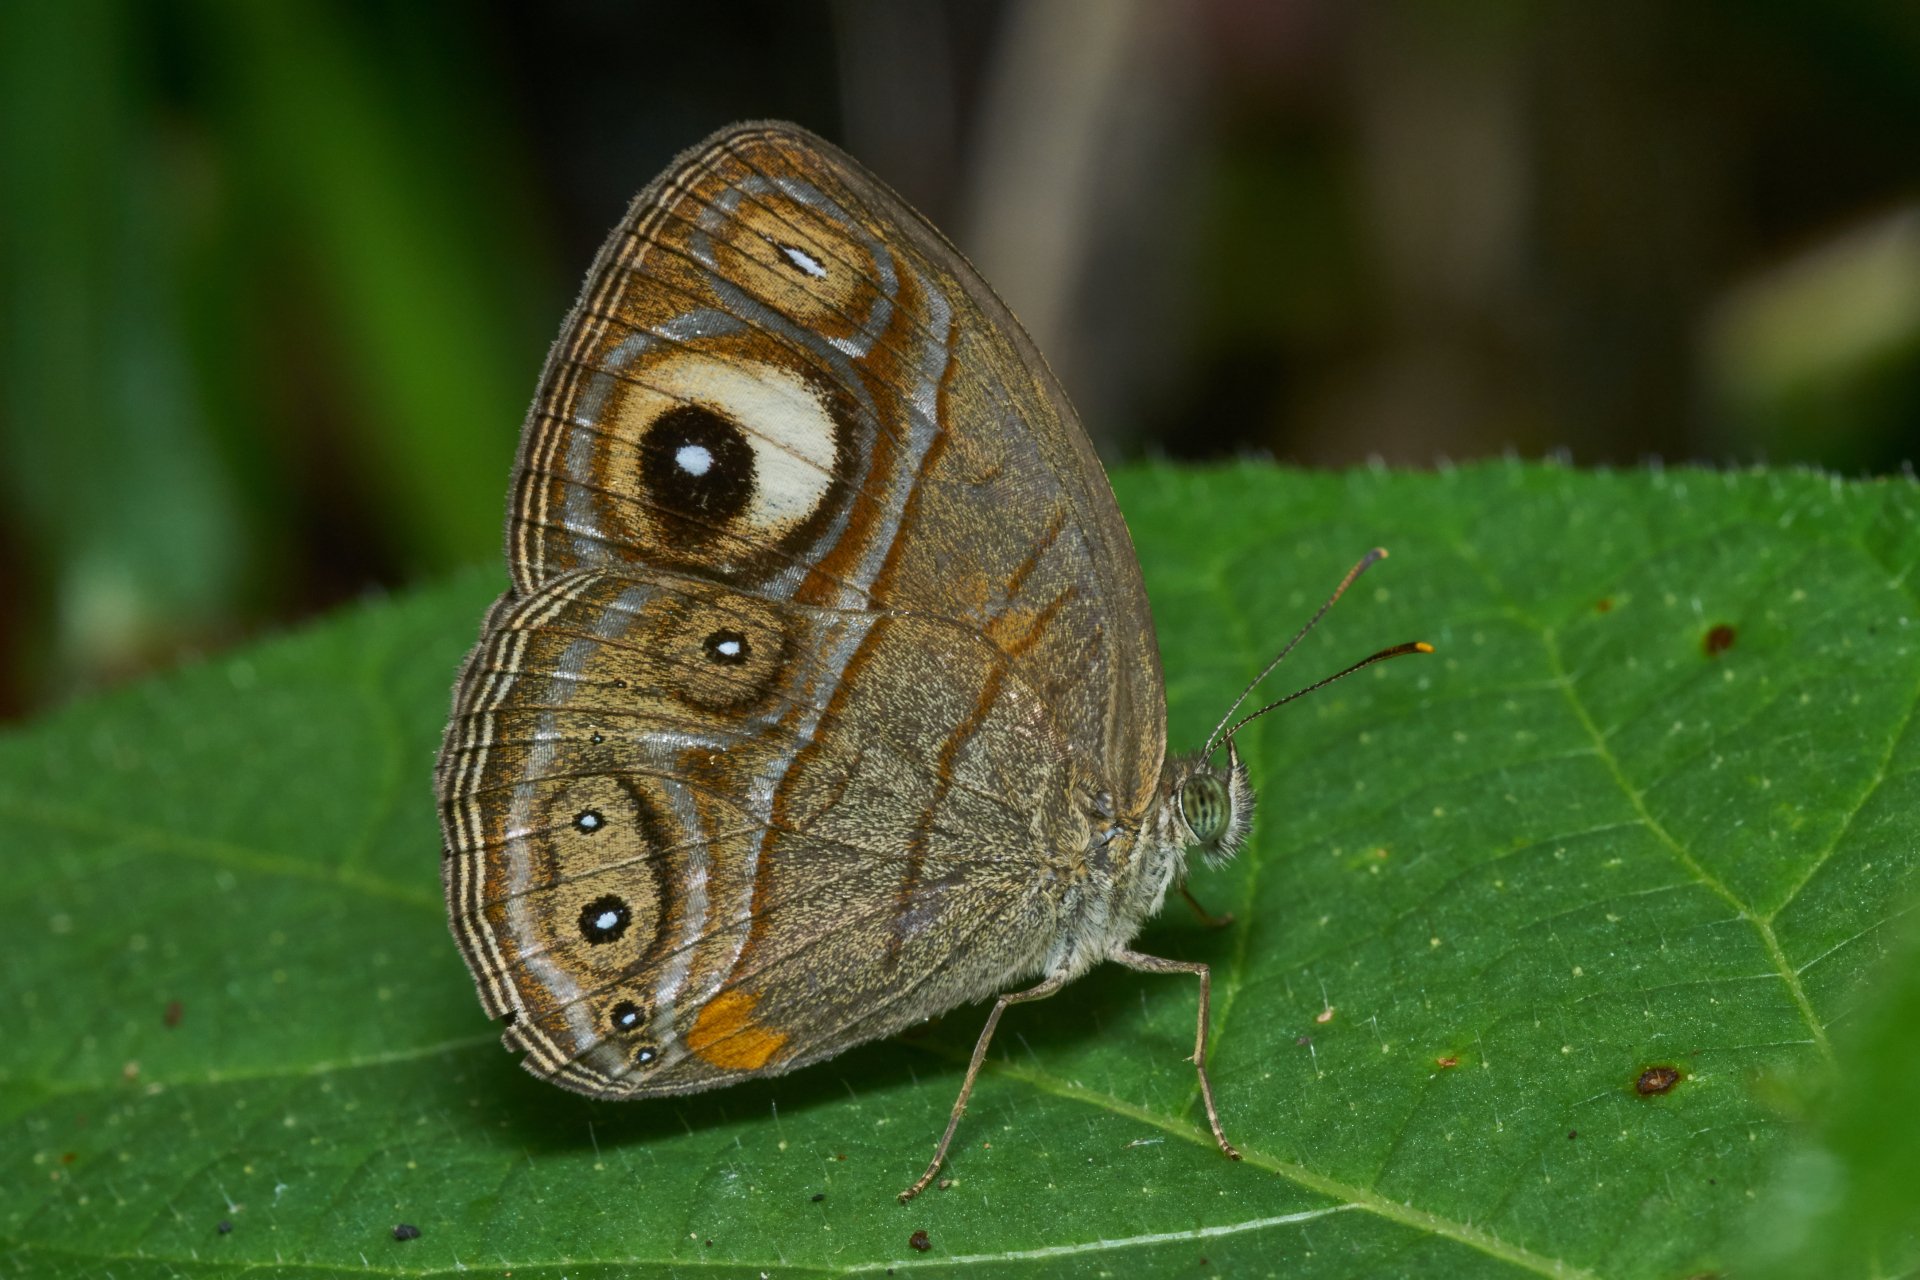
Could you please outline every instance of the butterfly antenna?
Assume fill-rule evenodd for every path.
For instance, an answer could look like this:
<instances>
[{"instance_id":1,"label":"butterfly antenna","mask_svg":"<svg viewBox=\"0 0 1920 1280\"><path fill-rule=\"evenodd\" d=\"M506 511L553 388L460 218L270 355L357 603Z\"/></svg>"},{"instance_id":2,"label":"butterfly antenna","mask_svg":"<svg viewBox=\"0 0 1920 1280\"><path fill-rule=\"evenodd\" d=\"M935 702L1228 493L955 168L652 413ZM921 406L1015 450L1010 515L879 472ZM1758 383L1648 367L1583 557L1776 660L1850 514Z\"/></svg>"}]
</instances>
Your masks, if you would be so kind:
<instances>
[{"instance_id":1,"label":"butterfly antenna","mask_svg":"<svg viewBox=\"0 0 1920 1280\"><path fill-rule=\"evenodd\" d=\"M1230 742L1234 735L1248 723L1298 698L1322 688L1371 665L1388 659L1417 653L1425 654L1434 652L1433 646L1425 642L1410 642L1397 645L1373 654L1341 671L1264 706L1238 721L1224 736Z\"/></svg>"},{"instance_id":2,"label":"butterfly antenna","mask_svg":"<svg viewBox=\"0 0 1920 1280\"><path fill-rule=\"evenodd\" d=\"M1229 707L1207 740L1202 755L1209 757L1222 736L1222 731L1253 690L1284 660L1304 637L1326 614L1360 575L1374 564L1389 555L1384 548L1375 547L1351 568L1322 606L1245 688Z\"/></svg>"}]
</instances>

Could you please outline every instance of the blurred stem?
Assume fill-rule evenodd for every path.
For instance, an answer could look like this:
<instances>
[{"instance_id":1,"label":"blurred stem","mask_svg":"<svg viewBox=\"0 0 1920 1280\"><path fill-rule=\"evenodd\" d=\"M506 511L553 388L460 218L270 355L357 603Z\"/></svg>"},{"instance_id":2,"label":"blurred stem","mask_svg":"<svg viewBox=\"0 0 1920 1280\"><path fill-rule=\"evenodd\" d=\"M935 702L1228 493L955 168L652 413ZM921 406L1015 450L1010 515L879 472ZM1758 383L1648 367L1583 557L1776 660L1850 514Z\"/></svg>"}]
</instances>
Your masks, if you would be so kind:
<instances>
[{"instance_id":1,"label":"blurred stem","mask_svg":"<svg viewBox=\"0 0 1920 1280\"><path fill-rule=\"evenodd\" d=\"M539 348L516 340L529 272L502 237L489 237L500 207L518 195L462 183L454 153L476 141L457 132L485 113L455 116L426 84L426 104L410 110L397 83L431 63L344 33L338 10L301 0L260 4L213 0L205 16L223 37L231 124L270 185L271 216L292 230L296 281L264 280L258 296L264 323L282 327L297 341L310 326L286 310L309 291L328 314L327 335L357 380L340 409L354 431L355 483L372 496L374 509L366 513L416 570L486 558L499 543L500 499L517 429L538 370Z\"/></svg>"},{"instance_id":2,"label":"blurred stem","mask_svg":"<svg viewBox=\"0 0 1920 1280\"><path fill-rule=\"evenodd\" d=\"M112 2L10 6L0 13L3 223L6 288L4 485L36 573L52 591L52 653L43 658L57 687L130 670L215 625L240 583L245 562L228 475L208 438L178 314L180 192L148 120L149 68L134 58L144 11Z\"/></svg>"}]
</instances>

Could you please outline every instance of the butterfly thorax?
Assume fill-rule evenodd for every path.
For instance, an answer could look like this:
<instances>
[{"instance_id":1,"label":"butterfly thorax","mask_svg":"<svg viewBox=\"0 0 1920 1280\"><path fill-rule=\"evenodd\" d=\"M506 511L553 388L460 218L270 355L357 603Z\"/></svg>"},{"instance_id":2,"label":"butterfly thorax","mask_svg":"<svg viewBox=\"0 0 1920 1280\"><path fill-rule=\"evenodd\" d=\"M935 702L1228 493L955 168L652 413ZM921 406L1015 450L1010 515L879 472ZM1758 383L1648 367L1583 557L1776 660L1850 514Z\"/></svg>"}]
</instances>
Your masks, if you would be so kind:
<instances>
[{"instance_id":1,"label":"butterfly thorax","mask_svg":"<svg viewBox=\"0 0 1920 1280\"><path fill-rule=\"evenodd\" d=\"M1131 822L1114 815L1105 793L1092 796L1088 823L1089 843L1077 863L1086 871L1062 898L1061 928L1044 965L1047 975L1079 975L1130 944L1146 922L1159 912L1169 889L1186 878L1188 853L1196 848L1211 865L1229 861L1249 831L1254 799L1246 768L1229 742L1227 764L1218 766L1203 754L1170 756L1151 803L1142 818Z\"/></svg>"}]
</instances>

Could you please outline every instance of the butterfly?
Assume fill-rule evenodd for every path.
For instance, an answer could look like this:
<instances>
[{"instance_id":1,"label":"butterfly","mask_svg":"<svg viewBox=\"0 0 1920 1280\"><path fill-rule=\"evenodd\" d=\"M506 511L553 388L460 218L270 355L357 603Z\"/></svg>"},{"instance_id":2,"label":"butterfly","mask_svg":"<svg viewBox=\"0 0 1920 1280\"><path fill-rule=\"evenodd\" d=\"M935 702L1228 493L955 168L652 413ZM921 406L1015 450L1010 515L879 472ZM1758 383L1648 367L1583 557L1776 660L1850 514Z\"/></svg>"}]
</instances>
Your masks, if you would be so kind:
<instances>
[{"instance_id":1,"label":"butterfly","mask_svg":"<svg viewBox=\"0 0 1920 1280\"><path fill-rule=\"evenodd\" d=\"M1225 718L1202 752L1168 756L1162 671L1148 602L1130 539L1098 458L1044 360L1004 304L943 236L848 155L795 126L765 122L728 127L682 155L640 195L602 249L546 365L513 471L506 540L511 586L492 608L460 676L437 771L450 925L486 1008L528 1070L565 1088L607 1099L683 1094L791 1071L973 1001L996 997L935 1158L901 1199L923 1190L941 1166L999 1018L1013 1004L1047 997L1100 962L1199 979L1195 1065L1212 1134L1229 1157L1205 1064L1209 968L1132 950L1138 929L1184 881L1188 850L1224 861L1246 838L1255 799Z\"/></svg>"}]
</instances>

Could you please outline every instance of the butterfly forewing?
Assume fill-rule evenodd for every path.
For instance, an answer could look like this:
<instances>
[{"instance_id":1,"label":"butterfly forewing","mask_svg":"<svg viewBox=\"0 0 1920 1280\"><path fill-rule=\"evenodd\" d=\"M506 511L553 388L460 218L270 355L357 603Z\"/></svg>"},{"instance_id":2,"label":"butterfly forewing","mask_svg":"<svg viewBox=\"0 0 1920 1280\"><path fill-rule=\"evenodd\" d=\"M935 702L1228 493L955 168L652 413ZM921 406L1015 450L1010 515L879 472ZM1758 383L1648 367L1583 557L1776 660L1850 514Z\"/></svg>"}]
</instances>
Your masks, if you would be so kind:
<instances>
[{"instance_id":1,"label":"butterfly forewing","mask_svg":"<svg viewBox=\"0 0 1920 1280\"><path fill-rule=\"evenodd\" d=\"M513 588L496 608L462 679L440 771L453 925L487 1004L535 1070L588 1093L672 1093L790 1068L982 995L1037 969L1051 936L1060 862L1087 846L1089 806L1136 818L1153 790L1164 748L1164 709L1153 633L1130 544L1097 461L1047 369L996 297L934 230L843 154L789 125L728 130L688 154L641 196L603 250L548 365L521 443L507 536Z\"/></svg>"}]
</instances>

